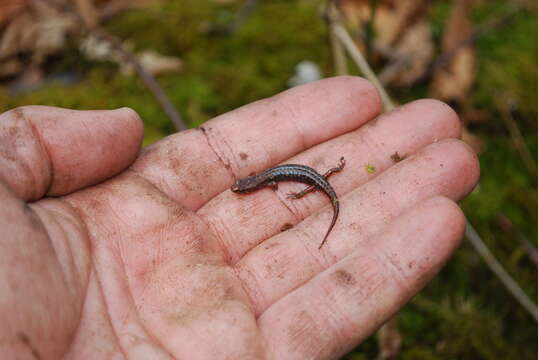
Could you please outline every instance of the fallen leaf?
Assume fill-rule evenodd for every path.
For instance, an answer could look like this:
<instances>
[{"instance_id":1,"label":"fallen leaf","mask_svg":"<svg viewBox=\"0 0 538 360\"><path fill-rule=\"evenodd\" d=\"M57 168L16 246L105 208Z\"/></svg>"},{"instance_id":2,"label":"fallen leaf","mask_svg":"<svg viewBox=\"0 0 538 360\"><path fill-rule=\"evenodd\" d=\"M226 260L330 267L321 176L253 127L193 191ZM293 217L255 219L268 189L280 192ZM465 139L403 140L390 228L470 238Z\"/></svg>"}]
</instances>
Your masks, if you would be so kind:
<instances>
[{"instance_id":1,"label":"fallen leaf","mask_svg":"<svg viewBox=\"0 0 538 360\"><path fill-rule=\"evenodd\" d=\"M182 67L182 60L176 57L162 55L153 50L145 50L135 55L140 63L145 69L147 71L155 76L160 74L180 71ZM131 64L124 65L120 68L122 73L131 75L134 74L134 70Z\"/></svg>"},{"instance_id":2,"label":"fallen leaf","mask_svg":"<svg viewBox=\"0 0 538 360\"><path fill-rule=\"evenodd\" d=\"M388 45L396 43L410 25L416 22L418 18L423 18L428 7L428 0L380 0L376 9L373 21L374 30L376 35L376 40L383 44ZM349 25L355 27L360 26L368 22L372 14L371 4L374 2L370 0L340 0L340 7Z\"/></svg>"},{"instance_id":3,"label":"fallen leaf","mask_svg":"<svg viewBox=\"0 0 538 360\"><path fill-rule=\"evenodd\" d=\"M10 77L24 74L28 67L33 68L39 67L48 57L64 48L69 36L79 36L83 27L77 15L72 12L73 4L84 21L91 26L96 24L103 18L107 18L123 9L153 2L157 0L42 0L38 1L28 0L0 0L0 78ZM150 55L144 55L147 62L154 66L156 72L168 71L179 66L177 60L165 59L158 60ZM29 61L20 62L20 55L24 55Z\"/></svg>"},{"instance_id":4,"label":"fallen leaf","mask_svg":"<svg viewBox=\"0 0 538 360\"><path fill-rule=\"evenodd\" d=\"M31 2L31 6L27 7L8 23L0 33L0 73L4 76L12 76L25 70L21 63L16 64L18 56L22 54L29 56L30 60L26 62L25 66L32 68L37 67L44 62L49 55L63 49L68 35L76 32L80 29L75 17L71 14L58 12L54 7L42 1Z\"/></svg>"},{"instance_id":5,"label":"fallen leaf","mask_svg":"<svg viewBox=\"0 0 538 360\"><path fill-rule=\"evenodd\" d=\"M392 62L398 64L400 59L404 59L401 62L401 68L390 81L385 82L397 86L410 86L422 77L432 60L434 55L434 48L431 35L431 29L429 24L425 21L420 21L409 28L404 34L402 38L398 43L394 50L400 55Z\"/></svg>"},{"instance_id":6,"label":"fallen leaf","mask_svg":"<svg viewBox=\"0 0 538 360\"><path fill-rule=\"evenodd\" d=\"M388 61L386 66L380 73L380 79L382 83L400 86L409 86L422 77L433 58L434 52L430 25L426 18L429 2L425 0L383 0L378 3L373 20L373 31L375 35L373 42L374 58L382 58ZM341 8L349 26L360 30L369 22L372 15L372 0L341 0ZM365 48L364 41L359 39L357 45L363 52Z\"/></svg>"},{"instance_id":7,"label":"fallen leaf","mask_svg":"<svg viewBox=\"0 0 538 360\"><path fill-rule=\"evenodd\" d=\"M467 40L472 36L473 28L469 15L472 4L472 0L455 0L443 34L442 45L443 54L449 54L449 62L443 66L439 66L434 72L430 89L430 95L438 99L448 102L453 102L466 103L469 96L470 91L475 79L476 58L474 46Z\"/></svg>"},{"instance_id":8,"label":"fallen leaf","mask_svg":"<svg viewBox=\"0 0 538 360\"><path fill-rule=\"evenodd\" d=\"M20 13L27 9L30 2L30 0L0 0L0 9L3 11L0 11L0 28L17 17Z\"/></svg>"}]
</instances>

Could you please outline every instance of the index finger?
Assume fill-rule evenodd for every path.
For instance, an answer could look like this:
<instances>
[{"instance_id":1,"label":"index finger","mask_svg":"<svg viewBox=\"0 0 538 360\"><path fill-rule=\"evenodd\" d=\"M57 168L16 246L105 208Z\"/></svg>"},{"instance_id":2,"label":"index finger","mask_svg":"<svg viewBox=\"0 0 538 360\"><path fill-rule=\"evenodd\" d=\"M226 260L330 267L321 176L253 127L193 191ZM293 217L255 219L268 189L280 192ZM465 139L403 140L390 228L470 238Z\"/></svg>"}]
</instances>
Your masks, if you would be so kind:
<instances>
[{"instance_id":1,"label":"index finger","mask_svg":"<svg viewBox=\"0 0 538 360\"><path fill-rule=\"evenodd\" d=\"M253 103L215 118L199 127L168 137L146 149L132 168L170 197L190 209L196 210L207 201L230 186L235 179L277 164L310 147L357 128L377 115L381 108L380 98L374 85L359 77L344 76L326 79L294 88L270 98Z\"/></svg>"}]
</instances>

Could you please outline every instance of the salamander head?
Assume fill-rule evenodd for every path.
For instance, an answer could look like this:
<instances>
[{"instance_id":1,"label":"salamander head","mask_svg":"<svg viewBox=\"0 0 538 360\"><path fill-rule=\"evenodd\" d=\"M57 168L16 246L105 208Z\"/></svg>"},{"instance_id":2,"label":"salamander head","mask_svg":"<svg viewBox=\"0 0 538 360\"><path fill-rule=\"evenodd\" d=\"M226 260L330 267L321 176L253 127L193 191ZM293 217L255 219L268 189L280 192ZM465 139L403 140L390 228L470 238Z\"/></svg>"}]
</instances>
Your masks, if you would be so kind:
<instances>
[{"instance_id":1,"label":"salamander head","mask_svg":"<svg viewBox=\"0 0 538 360\"><path fill-rule=\"evenodd\" d=\"M231 187L231 191L238 193L248 192L256 190L259 186L260 186L259 179L254 175L236 181Z\"/></svg>"}]
</instances>

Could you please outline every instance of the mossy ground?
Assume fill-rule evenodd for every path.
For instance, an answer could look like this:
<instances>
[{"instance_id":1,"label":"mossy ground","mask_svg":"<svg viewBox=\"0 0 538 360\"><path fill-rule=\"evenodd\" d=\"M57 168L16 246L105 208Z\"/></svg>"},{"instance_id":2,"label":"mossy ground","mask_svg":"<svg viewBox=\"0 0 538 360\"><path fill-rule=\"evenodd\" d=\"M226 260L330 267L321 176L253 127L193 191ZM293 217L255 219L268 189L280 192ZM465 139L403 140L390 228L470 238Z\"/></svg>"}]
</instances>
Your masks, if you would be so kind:
<instances>
[{"instance_id":1,"label":"mossy ground","mask_svg":"<svg viewBox=\"0 0 538 360\"><path fill-rule=\"evenodd\" d=\"M325 25L319 16L319 1L293 0L264 1L232 37L208 36L201 31L209 22L224 23L232 19L234 5L219 5L214 1L180 0L160 3L144 10L125 13L106 26L111 32L132 42L137 49L154 49L164 54L182 57L185 67L181 73L159 77L159 81L190 126L195 126L214 116L250 102L283 91L295 65L303 59L317 62L327 76L332 75ZM476 84L471 100L474 106L489 113L488 121L473 126L471 130L485 142L486 150L480 157L482 173L481 184L462 204L468 217L495 254L534 300L538 301L537 269L529 260L514 237L503 233L494 221L499 214L507 216L534 244L538 246L538 196L536 179L532 179L515 149L498 111L498 98L508 96L517 100L520 114L519 125L531 152L538 155L538 43L534 34L538 34L538 16L520 11L509 24L486 34L476 42L479 61ZM463 244L453 258L430 285L405 307L399 316L403 342L401 359L534 359L538 351L538 327L528 314L515 302L467 243ZM50 62L49 68L59 72L73 71L81 80L70 86L51 82L38 90L15 96L0 88L0 111L26 104L41 104L84 109L98 109L128 106L136 110L145 121L146 133L145 144L150 143L174 131L171 123L138 78L120 75L114 65L90 63L81 59L74 46ZM480 1L474 15L477 24L503 11L504 1ZM431 17L437 38L449 9L445 1L435 1ZM372 359L377 353L375 341L371 338L346 357L350 359ZM426 95L425 88L419 86L413 90L393 92L401 102Z\"/></svg>"}]
</instances>

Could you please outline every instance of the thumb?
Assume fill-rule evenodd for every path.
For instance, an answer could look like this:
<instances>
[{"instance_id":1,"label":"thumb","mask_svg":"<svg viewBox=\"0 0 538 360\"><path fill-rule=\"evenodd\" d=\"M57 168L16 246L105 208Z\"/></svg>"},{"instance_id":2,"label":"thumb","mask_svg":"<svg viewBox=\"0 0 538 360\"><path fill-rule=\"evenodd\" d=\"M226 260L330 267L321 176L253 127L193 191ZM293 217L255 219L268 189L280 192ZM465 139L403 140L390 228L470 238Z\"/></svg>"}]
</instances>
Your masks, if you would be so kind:
<instances>
[{"instance_id":1,"label":"thumb","mask_svg":"<svg viewBox=\"0 0 538 360\"><path fill-rule=\"evenodd\" d=\"M46 195L59 196L107 179L123 170L133 162L137 155L141 144L143 129L142 121L134 111L128 108L113 110L81 111L42 106L30 106L13 109L0 115L0 180L4 181L19 198L26 200L36 200Z\"/></svg>"}]
</instances>

